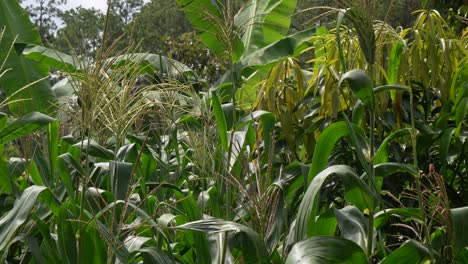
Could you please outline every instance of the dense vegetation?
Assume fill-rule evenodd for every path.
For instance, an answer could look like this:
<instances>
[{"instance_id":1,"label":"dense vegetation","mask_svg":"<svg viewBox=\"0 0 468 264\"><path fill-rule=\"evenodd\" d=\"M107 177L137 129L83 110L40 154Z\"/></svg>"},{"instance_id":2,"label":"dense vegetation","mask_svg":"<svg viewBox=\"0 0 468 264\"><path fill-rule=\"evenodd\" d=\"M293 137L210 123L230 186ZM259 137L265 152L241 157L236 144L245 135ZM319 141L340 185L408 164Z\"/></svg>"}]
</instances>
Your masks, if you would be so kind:
<instances>
[{"instance_id":1,"label":"dense vegetation","mask_svg":"<svg viewBox=\"0 0 468 264\"><path fill-rule=\"evenodd\" d=\"M152 1L143 6L141 1L127 1L136 5L112 5L102 18L96 10L78 8L63 13L56 9L66 25L53 34L53 26L35 26L17 0L4 0L0 2L0 87L2 94L0 121L0 262L5 263L402 263L468 263L468 174L467 165L468 89L468 44L467 11L462 1L451 1L451 11L436 1L424 1L408 20L397 22L392 14L405 3L414 6L416 1L392 1L383 5L370 0L336 1L325 7L313 1L279 0L253 0L247 1L177 0L178 7L168 4L174 15L182 10L194 31L183 35L146 35L144 26L156 22L148 17L165 1ZM152 36L160 41L157 50L150 50ZM99 28L81 28L80 20ZM60 80L51 82L49 74L53 71ZM49 8L62 1L50 1Z\"/></svg>"}]
</instances>

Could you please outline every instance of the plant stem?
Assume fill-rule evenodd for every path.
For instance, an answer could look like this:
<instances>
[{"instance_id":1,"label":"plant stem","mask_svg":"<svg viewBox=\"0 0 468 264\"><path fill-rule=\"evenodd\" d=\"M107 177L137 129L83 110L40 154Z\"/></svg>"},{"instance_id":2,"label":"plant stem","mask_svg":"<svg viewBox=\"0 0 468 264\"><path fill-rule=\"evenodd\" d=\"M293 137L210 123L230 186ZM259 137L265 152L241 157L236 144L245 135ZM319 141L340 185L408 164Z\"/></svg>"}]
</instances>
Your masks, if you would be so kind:
<instances>
[{"instance_id":1,"label":"plant stem","mask_svg":"<svg viewBox=\"0 0 468 264\"><path fill-rule=\"evenodd\" d=\"M419 207L421 211L422 215L423 225L423 232L425 237L423 242L424 242L429 250L430 257L431 259L431 263L433 263L434 259L433 255L432 248L430 241L430 234L427 223L427 216L425 211L425 207L423 201L422 192L421 179L420 175L416 175L416 185L418 201ZM412 131L411 136L412 143L413 161L413 165L418 169L417 151L417 147L416 132L414 116L414 110L413 112L414 107L412 87L411 86L409 91L410 95L410 114Z\"/></svg>"},{"instance_id":2,"label":"plant stem","mask_svg":"<svg viewBox=\"0 0 468 264\"><path fill-rule=\"evenodd\" d=\"M374 156L374 148L375 142L374 138L375 120L375 111L371 111L370 116L370 155L371 159L369 162L369 177L373 188L376 195L380 197L377 186L375 180L375 172L373 160ZM372 263L373 240L374 226L374 208L371 208L369 215L368 229L367 240L367 249L368 263Z\"/></svg>"}]
</instances>

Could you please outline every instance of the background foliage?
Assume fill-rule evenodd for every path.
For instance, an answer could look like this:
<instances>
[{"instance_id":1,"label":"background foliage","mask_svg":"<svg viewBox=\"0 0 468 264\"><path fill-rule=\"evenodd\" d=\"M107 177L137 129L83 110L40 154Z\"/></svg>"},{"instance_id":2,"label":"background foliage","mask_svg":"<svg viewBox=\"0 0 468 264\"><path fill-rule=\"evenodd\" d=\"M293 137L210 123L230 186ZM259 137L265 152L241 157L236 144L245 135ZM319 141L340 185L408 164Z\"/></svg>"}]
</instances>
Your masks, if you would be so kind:
<instances>
[{"instance_id":1,"label":"background foliage","mask_svg":"<svg viewBox=\"0 0 468 264\"><path fill-rule=\"evenodd\" d=\"M0 87L5 95L0 116L0 261L11 263L380 263L468 263L467 184L468 34L462 1L445 6L437 1L341 1L331 2L283 0L219 1L113 1L106 14L81 7L56 14L65 24L58 30L35 17L36 29L16 0L0 1L0 11L11 11L0 17ZM54 70L60 80L52 86L46 76ZM410 8L418 10L400 20L395 15ZM47 8L60 6L60 2L49 1Z\"/></svg>"}]
</instances>

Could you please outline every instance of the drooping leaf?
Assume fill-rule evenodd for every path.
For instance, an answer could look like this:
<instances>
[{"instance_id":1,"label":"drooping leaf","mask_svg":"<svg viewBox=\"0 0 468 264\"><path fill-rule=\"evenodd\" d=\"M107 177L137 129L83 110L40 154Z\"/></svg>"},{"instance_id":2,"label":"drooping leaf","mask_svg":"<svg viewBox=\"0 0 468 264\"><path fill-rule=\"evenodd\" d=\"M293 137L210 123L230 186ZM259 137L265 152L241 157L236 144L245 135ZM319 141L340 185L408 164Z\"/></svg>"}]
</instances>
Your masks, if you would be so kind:
<instances>
[{"instance_id":1,"label":"drooping leaf","mask_svg":"<svg viewBox=\"0 0 468 264\"><path fill-rule=\"evenodd\" d=\"M422 213L420 209L418 208L390 208L377 212L374 216L374 226L377 230L378 229L382 228L387 223L391 216L400 217L403 221L408 220L416 221L418 222L422 222Z\"/></svg>"},{"instance_id":2,"label":"drooping leaf","mask_svg":"<svg viewBox=\"0 0 468 264\"><path fill-rule=\"evenodd\" d=\"M207 0L200 0L196 1L188 0L177 0L180 7L184 12L187 18L195 29L200 32L199 35L200 40L212 51L219 56L225 56L227 47L225 45L226 41L223 37L223 33L226 33L223 28L224 20L225 19L222 15L221 6L217 1Z\"/></svg>"},{"instance_id":3,"label":"drooping leaf","mask_svg":"<svg viewBox=\"0 0 468 264\"><path fill-rule=\"evenodd\" d=\"M396 173L407 173L412 176L415 177L419 175L419 169L418 169L412 165L408 164L392 162L387 162L385 163L381 163L374 166L374 169L376 181L378 189L379 190L381 190L383 182L385 177L388 177Z\"/></svg>"},{"instance_id":4,"label":"drooping leaf","mask_svg":"<svg viewBox=\"0 0 468 264\"><path fill-rule=\"evenodd\" d=\"M380 164L378 163L388 162L389 153L388 152L389 144L393 139L405 136L407 136L411 135L411 129L409 128L405 128L393 132L384 139L380 145L374 156L374 164Z\"/></svg>"},{"instance_id":5,"label":"drooping leaf","mask_svg":"<svg viewBox=\"0 0 468 264\"><path fill-rule=\"evenodd\" d=\"M453 135L455 131L455 128L451 127L449 127L443 131L440 139L439 150L439 156L440 162L444 163L448 163L450 162L449 153L450 143Z\"/></svg>"},{"instance_id":6,"label":"drooping leaf","mask_svg":"<svg viewBox=\"0 0 468 264\"><path fill-rule=\"evenodd\" d=\"M222 232L232 232L229 238L230 245L242 251L245 263L269 263L269 255L264 243L260 236L250 228L237 223L218 219L210 219L208 220L203 220L191 222L177 227L179 229L198 231L210 234Z\"/></svg>"},{"instance_id":7,"label":"drooping leaf","mask_svg":"<svg viewBox=\"0 0 468 264\"><path fill-rule=\"evenodd\" d=\"M307 47L307 41L311 39L315 32L315 28L310 28L285 37L246 56L233 66L233 68L225 73L216 83L218 85L229 82L234 83L239 82L244 75L249 75L253 73L252 68L265 68L272 64L289 57L292 57L298 54Z\"/></svg>"},{"instance_id":8,"label":"drooping leaf","mask_svg":"<svg viewBox=\"0 0 468 264\"><path fill-rule=\"evenodd\" d=\"M430 260L429 249L419 242L413 240L409 240L393 252L380 263L383 264L406 264L421 263L425 263Z\"/></svg>"},{"instance_id":9,"label":"drooping leaf","mask_svg":"<svg viewBox=\"0 0 468 264\"><path fill-rule=\"evenodd\" d=\"M191 68L184 64L178 61L171 59L159 54L143 53L132 53L110 58L106 61L109 63L112 63L112 67L117 68L126 65L129 63L135 63L137 67L139 67L140 72L143 73L153 74L156 72L158 72L164 76L181 79L189 81L200 81L200 79L197 75Z\"/></svg>"},{"instance_id":10,"label":"drooping leaf","mask_svg":"<svg viewBox=\"0 0 468 264\"><path fill-rule=\"evenodd\" d=\"M116 199L119 200L126 200L127 192L131 186L129 185L131 184L130 180L132 176L132 171L133 165L132 163L112 161L109 164L110 173L112 190Z\"/></svg>"},{"instance_id":11,"label":"drooping leaf","mask_svg":"<svg viewBox=\"0 0 468 264\"><path fill-rule=\"evenodd\" d=\"M244 45L244 55L247 55L284 37L288 33L291 16L295 10L297 0L275 0L257 1L252 1L242 9L235 19L235 25L242 30L242 41Z\"/></svg>"},{"instance_id":12,"label":"drooping leaf","mask_svg":"<svg viewBox=\"0 0 468 264\"><path fill-rule=\"evenodd\" d=\"M5 143L11 141L35 131L40 128L54 121L54 119L48 116L38 112L31 112L17 119L7 126L0 131L0 145Z\"/></svg>"},{"instance_id":13,"label":"drooping leaf","mask_svg":"<svg viewBox=\"0 0 468 264\"><path fill-rule=\"evenodd\" d=\"M40 36L36 28L31 22L27 13L16 0L5 0L0 2L0 29L6 28L0 47L0 62L7 61L2 71L9 69L0 79L0 86L5 93L7 97L11 96L9 106L10 111L16 116L20 116L35 111L51 114L55 111L55 98L50 88L48 80L38 81L44 78L48 77L49 70L47 65L40 63L31 61L23 57L19 56L14 52L8 52L14 41L21 42L37 44L41 44ZM23 89L22 88L34 82L36 83L27 88ZM21 100L23 101L10 102L16 100ZM6 57L7 53L10 56Z\"/></svg>"},{"instance_id":14,"label":"drooping leaf","mask_svg":"<svg viewBox=\"0 0 468 264\"><path fill-rule=\"evenodd\" d=\"M360 246L364 252L367 250L367 244L368 222L363 213L353 206L347 206L339 210L335 209L334 211L336 216L337 222L343 238L347 239L354 242Z\"/></svg>"},{"instance_id":15,"label":"drooping leaf","mask_svg":"<svg viewBox=\"0 0 468 264\"><path fill-rule=\"evenodd\" d=\"M354 69L347 72L341 77L340 82L340 86L346 80L350 88L356 96L358 98L365 104L369 106L371 110L375 109L375 101L373 87L373 82L367 73L360 69Z\"/></svg>"},{"instance_id":16,"label":"drooping leaf","mask_svg":"<svg viewBox=\"0 0 468 264\"><path fill-rule=\"evenodd\" d=\"M26 188L19 199L15 201L13 208L5 215L0 219L0 252L8 252L7 246L20 226L27 220L30 213L35 204L37 199L41 192L47 189L46 187L33 185L33 186Z\"/></svg>"},{"instance_id":17,"label":"drooping leaf","mask_svg":"<svg viewBox=\"0 0 468 264\"><path fill-rule=\"evenodd\" d=\"M350 131L345 121L341 121L333 123L326 128L320 135L314 150L314 154L312 158L311 168L308 175L308 183L321 171L326 168L331 153L334 148L337 141L341 138L350 134ZM360 138L364 138L364 132L362 128L354 124L351 125L355 132ZM356 151L361 151L367 154L369 151L365 149L360 149Z\"/></svg>"},{"instance_id":18,"label":"drooping leaf","mask_svg":"<svg viewBox=\"0 0 468 264\"><path fill-rule=\"evenodd\" d=\"M468 218L468 207L464 207L460 208L457 208L451 209L451 214L453 226L453 234L455 241L455 245L453 245L456 252L457 252L468 246L468 221L466 221Z\"/></svg>"},{"instance_id":19,"label":"drooping leaf","mask_svg":"<svg viewBox=\"0 0 468 264\"><path fill-rule=\"evenodd\" d=\"M105 159L105 160L114 159L114 152L102 146L96 141L91 139L92 140L85 140L75 143L73 146L78 148L88 155Z\"/></svg>"},{"instance_id":20,"label":"drooping leaf","mask_svg":"<svg viewBox=\"0 0 468 264\"><path fill-rule=\"evenodd\" d=\"M362 264L367 263L367 258L365 254L359 246L353 242L349 240L337 237L333 237L317 236L295 244L291 250L286 260L286 264L322 264L337 263Z\"/></svg>"},{"instance_id":21,"label":"drooping leaf","mask_svg":"<svg viewBox=\"0 0 468 264\"><path fill-rule=\"evenodd\" d=\"M377 197L370 189L366 183L355 173L353 169L348 166L342 165L334 165L324 170L314 177L307 190L300 204L296 220L296 226L294 230L294 242L302 240L309 236L313 236L318 234L317 226L314 224L319 211L319 199L322 186L329 177L335 175L339 177L345 188L345 199L349 202L353 204L362 211L373 211L378 203Z\"/></svg>"},{"instance_id":22,"label":"drooping leaf","mask_svg":"<svg viewBox=\"0 0 468 264\"><path fill-rule=\"evenodd\" d=\"M25 43L21 43L17 42L15 45L16 52L20 55L22 55L31 60L54 67L55 69L63 71L69 73L75 72L77 70L81 70L84 65L82 61L77 58L61 52L48 48L44 47L40 45Z\"/></svg>"}]
</instances>

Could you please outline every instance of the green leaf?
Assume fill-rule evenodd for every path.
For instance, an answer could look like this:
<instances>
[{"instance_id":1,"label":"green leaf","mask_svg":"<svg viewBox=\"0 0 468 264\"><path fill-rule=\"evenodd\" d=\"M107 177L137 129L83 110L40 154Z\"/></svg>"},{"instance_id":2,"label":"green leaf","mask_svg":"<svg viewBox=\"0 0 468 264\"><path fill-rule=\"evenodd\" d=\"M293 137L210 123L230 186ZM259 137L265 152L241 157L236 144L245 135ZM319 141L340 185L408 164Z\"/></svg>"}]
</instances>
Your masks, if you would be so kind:
<instances>
[{"instance_id":1,"label":"green leaf","mask_svg":"<svg viewBox=\"0 0 468 264\"><path fill-rule=\"evenodd\" d=\"M374 166L375 170L375 177L377 182L377 186L380 191L382 186L382 185L384 178L396 173L407 173L415 177L419 175L419 169L413 166L414 165L392 162L387 162L385 163L381 163Z\"/></svg>"},{"instance_id":2,"label":"green leaf","mask_svg":"<svg viewBox=\"0 0 468 264\"><path fill-rule=\"evenodd\" d=\"M345 200L353 204L362 211L373 211L378 203L377 197L370 189L367 185L354 171L351 167L343 165L335 165L324 170L314 177L307 190L299 206L294 233L294 242L302 240L309 236L313 236L318 234L317 226L315 224L320 205L319 202L321 188L327 179L331 176L335 175L339 177L345 188Z\"/></svg>"},{"instance_id":3,"label":"green leaf","mask_svg":"<svg viewBox=\"0 0 468 264\"><path fill-rule=\"evenodd\" d=\"M50 176L50 182L53 183L55 182L56 173L57 169L57 159L59 151L59 122L60 121L56 120L48 124L47 128L47 132L48 156L49 160Z\"/></svg>"},{"instance_id":4,"label":"green leaf","mask_svg":"<svg viewBox=\"0 0 468 264\"><path fill-rule=\"evenodd\" d=\"M40 36L36 28L31 22L28 15L17 0L4 0L0 2L0 29L6 28L0 47L0 62L6 62L3 69L1 71L9 69L0 79L0 85L8 98L10 96L9 110L16 116L20 116L35 111L51 114L55 111L55 98L50 88L49 82L46 80L38 81L48 77L49 70L47 66L41 63L31 61L12 52L9 53L10 46L15 41L37 44L41 44ZM36 81L36 83L22 90L22 88ZM23 100L14 102L16 100Z\"/></svg>"},{"instance_id":5,"label":"green leaf","mask_svg":"<svg viewBox=\"0 0 468 264\"><path fill-rule=\"evenodd\" d=\"M455 240L454 248L455 252L457 252L468 246L468 207L461 207L463 208L459 208L451 209L451 214L453 226L453 236Z\"/></svg>"},{"instance_id":6,"label":"green leaf","mask_svg":"<svg viewBox=\"0 0 468 264\"><path fill-rule=\"evenodd\" d=\"M114 152L102 146L97 142L96 141L91 139L92 140L85 140L75 143L73 146L81 150L85 153L91 156L101 158L105 160L109 160L114 158Z\"/></svg>"},{"instance_id":7,"label":"green leaf","mask_svg":"<svg viewBox=\"0 0 468 264\"><path fill-rule=\"evenodd\" d=\"M367 73L360 69L354 69L345 73L341 78L339 83L340 87L343 81L347 81L347 83L350 88L356 96L359 99L365 104L369 106L371 110L375 110L375 103L373 87L373 82Z\"/></svg>"},{"instance_id":8,"label":"green leaf","mask_svg":"<svg viewBox=\"0 0 468 264\"><path fill-rule=\"evenodd\" d=\"M58 51L38 45L25 43L18 43L18 42L14 44L17 53L31 60L50 66L54 67L55 69L63 71L68 73L72 73L78 70L82 70L83 63L80 59Z\"/></svg>"},{"instance_id":9,"label":"green leaf","mask_svg":"<svg viewBox=\"0 0 468 264\"><path fill-rule=\"evenodd\" d=\"M47 189L46 187L33 185L33 186L26 188L19 199L15 201L13 208L4 216L0 220L0 252L8 252L7 246L20 226L27 220L29 215L35 204L37 199L41 192Z\"/></svg>"},{"instance_id":10,"label":"green leaf","mask_svg":"<svg viewBox=\"0 0 468 264\"><path fill-rule=\"evenodd\" d=\"M160 249L155 247L145 247L137 250L142 254L144 262L142 263L150 263L167 264L171 264L175 263L173 259L166 254L168 253L166 253Z\"/></svg>"},{"instance_id":11,"label":"green leaf","mask_svg":"<svg viewBox=\"0 0 468 264\"><path fill-rule=\"evenodd\" d=\"M280 61L286 58L296 56L307 47L307 42L312 38L315 33L315 28L310 28L285 37L248 55L243 58L237 63L219 79L216 81L216 85L230 82L235 83L239 82L244 75L245 74L249 75L253 72L251 68L268 68L272 64Z\"/></svg>"},{"instance_id":12,"label":"green leaf","mask_svg":"<svg viewBox=\"0 0 468 264\"><path fill-rule=\"evenodd\" d=\"M69 78L65 78L63 79L52 86L51 89L56 97L59 105L62 106L68 104L70 100L75 92L75 90L72 83Z\"/></svg>"},{"instance_id":13,"label":"green leaf","mask_svg":"<svg viewBox=\"0 0 468 264\"><path fill-rule=\"evenodd\" d=\"M270 258L262 238L254 231L250 228L237 223L218 219L211 219L207 220L203 220L191 222L177 227L178 229L182 229L194 231L198 231L210 234L224 232L233 232L228 237L230 245L241 250L243 254L244 260L247 263L269 263Z\"/></svg>"},{"instance_id":14,"label":"green leaf","mask_svg":"<svg viewBox=\"0 0 468 264\"><path fill-rule=\"evenodd\" d=\"M251 1L235 18L235 25L239 28L243 30L242 36L242 40L244 47L244 56L249 54L284 37L288 33L291 19L291 16L295 10L297 0L269 0L257 1Z\"/></svg>"},{"instance_id":15,"label":"green leaf","mask_svg":"<svg viewBox=\"0 0 468 264\"><path fill-rule=\"evenodd\" d=\"M286 260L286 264L324 264L337 263L362 264L367 263L367 257L359 246L353 242L339 237L331 237L317 236L298 243L293 246Z\"/></svg>"},{"instance_id":16,"label":"green leaf","mask_svg":"<svg viewBox=\"0 0 468 264\"><path fill-rule=\"evenodd\" d=\"M54 121L54 119L48 116L38 112L31 112L17 119L6 127L0 130L0 145L5 143L17 139L22 136L26 135L37 130L42 127Z\"/></svg>"},{"instance_id":17,"label":"green leaf","mask_svg":"<svg viewBox=\"0 0 468 264\"><path fill-rule=\"evenodd\" d=\"M337 225L337 216L336 218L334 209L336 208L331 208L329 209L328 209L317 218L316 224L317 228L316 228L318 232L317 235L322 236L334 236L336 231Z\"/></svg>"},{"instance_id":18,"label":"green leaf","mask_svg":"<svg viewBox=\"0 0 468 264\"><path fill-rule=\"evenodd\" d=\"M453 135L455 131L455 128L451 127L449 127L443 131L441 137L440 136L439 153L439 161L443 163L448 163L450 162L450 158L448 154L449 153L450 143Z\"/></svg>"},{"instance_id":19,"label":"green leaf","mask_svg":"<svg viewBox=\"0 0 468 264\"><path fill-rule=\"evenodd\" d=\"M334 209L334 211L341 234L344 238L354 242L360 246L364 252L367 250L367 244L368 222L363 213L353 206L347 206L339 210Z\"/></svg>"},{"instance_id":20,"label":"green leaf","mask_svg":"<svg viewBox=\"0 0 468 264\"><path fill-rule=\"evenodd\" d=\"M57 231L57 241L59 250L61 255L64 259L66 263L77 263L78 257L76 235L75 231L73 227L75 224L74 222L69 220L73 217L70 214L69 207L73 207L72 203L67 202L62 205L59 211L58 215L55 219Z\"/></svg>"},{"instance_id":21,"label":"green leaf","mask_svg":"<svg viewBox=\"0 0 468 264\"><path fill-rule=\"evenodd\" d=\"M374 88L374 94L377 94L386 91L399 91L408 92L410 91L410 87L401 85L397 85L395 84L393 85L385 85L379 86Z\"/></svg>"},{"instance_id":22,"label":"green leaf","mask_svg":"<svg viewBox=\"0 0 468 264\"><path fill-rule=\"evenodd\" d=\"M350 134L348 125L343 121L333 123L326 128L320 135L314 150L314 154L312 158L311 168L308 175L308 182L310 182L316 175L327 167L329 158L331 153L334 148L337 141L341 138ZM354 124L351 124L352 127L361 140L364 136L364 132L362 128ZM368 150L359 149L358 151L368 152Z\"/></svg>"},{"instance_id":23,"label":"green leaf","mask_svg":"<svg viewBox=\"0 0 468 264\"><path fill-rule=\"evenodd\" d=\"M217 1L207 0L199 0L195 1L191 0L176 0L180 7L184 12L187 18L195 29L200 32L199 37L202 42L218 56L226 55L226 48L223 44L223 39L220 39L223 34L223 27L224 21L221 12L221 7Z\"/></svg>"},{"instance_id":24,"label":"green leaf","mask_svg":"<svg viewBox=\"0 0 468 264\"><path fill-rule=\"evenodd\" d=\"M181 77L185 80L192 81L200 81L200 79L197 75L191 68L184 64L180 62L158 54L144 53L132 53L110 58L106 61L109 63L112 63L114 68L116 68L127 65L128 67L128 63L135 63L141 73L155 74L155 72L159 72L161 74L170 78L177 78Z\"/></svg>"},{"instance_id":25,"label":"green leaf","mask_svg":"<svg viewBox=\"0 0 468 264\"><path fill-rule=\"evenodd\" d=\"M227 151L229 147L228 146L228 131L226 117L225 117L223 109L218 98L215 94L213 94L211 99L212 103L216 121L217 121L218 129L219 136L222 147Z\"/></svg>"},{"instance_id":26,"label":"green leaf","mask_svg":"<svg viewBox=\"0 0 468 264\"><path fill-rule=\"evenodd\" d=\"M390 208L377 212L374 216L374 228L379 229L383 228L390 218L392 216L403 218L403 221L411 221L409 220L420 222L422 223L423 216L421 210L418 208Z\"/></svg>"},{"instance_id":27,"label":"green leaf","mask_svg":"<svg viewBox=\"0 0 468 264\"><path fill-rule=\"evenodd\" d=\"M421 263L425 263L430 260L430 256L429 251L423 244L414 240L410 240L406 242L382 261L381 264L408 264Z\"/></svg>"},{"instance_id":28,"label":"green leaf","mask_svg":"<svg viewBox=\"0 0 468 264\"><path fill-rule=\"evenodd\" d=\"M398 81L400 64L401 56L404 47L405 47L402 42L398 42L393 44L391 52L389 57L388 72L388 83L391 84L396 84Z\"/></svg>"},{"instance_id":29,"label":"green leaf","mask_svg":"<svg viewBox=\"0 0 468 264\"><path fill-rule=\"evenodd\" d=\"M401 137L411 135L411 128L403 128L405 129L400 129L393 132L384 139L376 152L374 156L374 164L385 163L383 162L388 162L389 157L390 155L388 151L388 146L391 140Z\"/></svg>"},{"instance_id":30,"label":"green leaf","mask_svg":"<svg viewBox=\"0 0 468 264\"><path fill-rule=\"evenodd\" d=\"M130 180L132 176L132 172L133 164L124 162L110 161L109 165L110 173L110 177L112 185L112 192L117 200L126 200L128 191L131 183Z\"/></svg>"}]
</instances>

